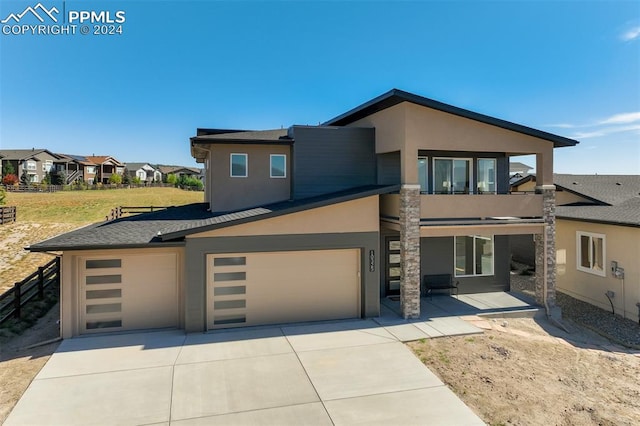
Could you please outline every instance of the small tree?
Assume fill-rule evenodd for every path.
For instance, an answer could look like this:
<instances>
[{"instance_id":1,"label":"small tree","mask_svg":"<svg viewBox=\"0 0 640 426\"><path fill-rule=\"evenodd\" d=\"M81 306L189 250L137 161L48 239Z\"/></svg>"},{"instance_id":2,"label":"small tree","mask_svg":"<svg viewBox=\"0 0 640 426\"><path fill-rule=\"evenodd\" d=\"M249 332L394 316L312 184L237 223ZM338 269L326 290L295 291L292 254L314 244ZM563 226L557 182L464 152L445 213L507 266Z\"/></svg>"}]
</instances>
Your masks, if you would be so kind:
<instances>
[{"instance_id":1,"label":"small tree","mask_svg":"<svg viewBox=\"0 0 640 426\"><path fill-rule=\"evenodd\" d=\"M122 183L126 185L128 185L131 183L131 179L128 172L127 168L125 168L124 173L122 177Z\"/></svg>"},{"instance_id":2,"label":"small tree","mask_svg":"<svg viewBox=\"0 0 640 426\"><path fill-rule=\"evenodd\" d=\"M66 185L67 176L65 172L61 170L61 171L56 172L52 173L52 183L56 185Z\"/></svg>"},{"instance_id":3,"label":"small tree","mask_svg":"<svg viewBox=\"0 0 640 426\"><path fill-rule=\"evenodd\" d=\"M122 176L118 174L114 173L109 178L109 183L114 184L121 184L122 182Z\"/></svg>"},{"instance_id":4,"label":"small tree","mask_svg":"<svg viewBox=\"0 0 640 426\"><path fill-rule=\"evenodd\" d=\"M7 161L3 163L2 171L3 177L11 174L15 175L15 169L10 161Z\"/></svg>"},{"instance_id":5,"label":"small tree","mask_svg":"<svg viewBox=\"0 0 640 426\"><path fill-rule=\"evenodd\" d=\"M141 178L137 176L136 176L131 179L131 183L136 185L140 185L142 182Z\"/></svg>"},{"instance_id":6,"label":"small tree","mask_svg":"<svg viewBox=\"0 0 640 426\"><path fill-rule=\"evenodd\" d=\"M168 174L167 177L167 183L172 185L176 185L178 182L178 176L177 176L174 174Z\"/></svg>"},{"instance_id":7,"label":"small tree","mask_svg":"<svg viewBox=\"0 0 640 426\"><path fill-rule=\"evenodd\" d=\"M41 183L46 185L50 185L52 181L52 178L50 172L46 172L41 182Z\"/></svg>"},{"instance_id":8,"label":"small tree","mask_svg":"<svg viewBox=\"0 0 640 426\"><path fill-rule=\"evenodd\" d=\"M3 177L2 182L5 185L15 185L17 184L19 180L17 176L14 174L8 174Z\"/></svg>"}]
</instances>

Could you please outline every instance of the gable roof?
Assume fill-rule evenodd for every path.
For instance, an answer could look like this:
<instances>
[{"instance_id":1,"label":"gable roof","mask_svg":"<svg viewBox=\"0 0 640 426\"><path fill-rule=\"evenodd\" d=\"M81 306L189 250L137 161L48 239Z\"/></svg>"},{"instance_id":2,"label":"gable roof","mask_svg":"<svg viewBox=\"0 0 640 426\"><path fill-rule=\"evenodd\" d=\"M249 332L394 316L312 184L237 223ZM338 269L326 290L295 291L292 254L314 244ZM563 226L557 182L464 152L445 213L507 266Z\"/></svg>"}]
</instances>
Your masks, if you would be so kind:
<instances>
[{"instance_id":1,"label":"gable roof","mask_svg":"<svg viewBox=\"0 0 640 426\"><path fill-rule=\"evenodd\" d=\"M138 169L142 169L145 165L149 167L155 171L157 169L149 163L139 163L127 162L126 165L127 169L131 172L132 171L137 171Z\"/></svg>"},{"instance_id":2,"label":"gable roof","mask_svg":"<svg viewBox=\"0 0 640 426\"><path fill-rule=\"evenodd\" d=\"M520 162L511 162L509 163L510 173L513 173L520 172L527 173L534 168L532 167Z\"/></svg>"},{"instance_id":3,"label":"gable roof","mask_svg":"<svg viewBox=\"0 0 640 426\"><path fill-rule=\"evenodd\" d=\"M156 169L158 170L163 174L170 174L178 172L185 171L194 174L200 174L202 169L191 167L180 166L160 165L156 165Z\"/></svg>"},{"instance_id":4,"label":"gable roof","mask_svg":"<svg viewBox=\"0 0 640 426\"><path fill-rule=\"evenodd\" d=\"M588 204L561 206L556 207L556 217L565 219L630 226L640 226L640 175L582 175L554 174L554 182L556 186L564 190L591 200L593 204Z\"/></svg>"},{"instance_id":5,"label":"gable roof","mask_svg":"<svg viewBox=\"0 0 640 426\"><path fill-rule=\"evenodd\" d=\"M92 225L32 245L28 249L35 252L52 251L134 248L151 247L180 246L184 244L183 238L188 235L284 215L398 190L397 186L369 186L356 188L297 201L286 201L249 209L222 214L214 214L206 210L206 204L194 204L166 209L162 211L147 213Z\"/></svg>"},{"instance_id":6,"label":"gable roof","mask_svg":"<svg viewBox=\"0 0 640 426\"><path fill-rule=\"evenodd\" d=\"M97 165L100 165L108 161L112 161L116 165L123 166L121 165L125 165L113 157L109 156L87 156L86 159L91 162Z\"/></svg>"},{"instance_id":7,"label":"gable roof","mask_svg":"<svg viewBox=\"0 0 640 426\"><path fill-rule=\"evenodd\" d=\"M55 158L60 160L60 156L45 149L7 149L5 150L0 150L0 154L7 160L17 160L19 161L34 158L39 161L41 161L37 158L37 154L46 153Z\"/></svg>"},{"instance_id":8,"label":"gable roof","mask_svg":"<svg viewBox=\"0 0 640 426\"><path fill-rule=\"evenodd\" d=\"M323 123L323 125L343 126L403 102L407 102L441 111L483 123L513 131L553 142L555 147L563 147L574 146L579 143L578 141L532 128L457 107L414 94L397 89L393 89L388 92L369 101L349 111Z\"/></svg>"}]
</instances>

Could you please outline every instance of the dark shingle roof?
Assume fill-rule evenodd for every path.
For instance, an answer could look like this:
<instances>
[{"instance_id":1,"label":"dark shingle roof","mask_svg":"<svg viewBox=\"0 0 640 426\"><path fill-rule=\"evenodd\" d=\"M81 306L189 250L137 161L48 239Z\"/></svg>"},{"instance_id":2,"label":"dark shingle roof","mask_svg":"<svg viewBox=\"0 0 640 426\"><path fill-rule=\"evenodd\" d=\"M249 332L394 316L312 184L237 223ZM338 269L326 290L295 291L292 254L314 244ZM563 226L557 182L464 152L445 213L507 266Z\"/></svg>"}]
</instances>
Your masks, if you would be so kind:
<instances>
[{"instance_id":1,"label":"dark shingle roof","mask_svg":"<svg viewBox=\"0 0 640 426\"><path fill-rule=\"evenodd\" d=\"M397 89L394 89L322 124L324 125L343 126L354 122L365 117L403 102L409 102L466 118L528 135L553 142L555 147L560 147L575 146L578 141L532 128L496 118L460 108L427 98Z\"/></svg>"},{"instance_id":2,"label":"dark shingle roof","mask_svg":"<svg viewBox=\"0 0 640 426\"><path fill-rule=\"evenodd\" d=\"M630 226L636 226L640 227L640 196L626 201L618 205L610 206L595 205L583 206L558 206L556 209L556 216L560 218L578 220L601 223L606 223Z\"/></svg>"},{"instance_id":3,"label":"dark shingle roof","mask_svg":"<svg viewBox=\"0 0 640 426\"><path fill-rule=\"evenodd\" d=\"M636 197L640 195L640 175L582 175L560 174L554 174L554 183L564 189L610 205L615 205L623 203L631 198Z\"/></svg>"},{"instance_id":4,"label":"dark shingle roof","mask_svg":"<svg viewBox=\"0 0 640 426\"><path fill-rule=\"evenodd\" d=\"M194 204L171 208L161 211L133 216L96 224L67 233L33 245L28 249L32 251L62 251L69 250L131 248L184 245L182 238L187 235L269 218L352 200L368 196L391 192L397 190L398 186L383 186L371 185L300 200L286 201L224 214L215 214L206 210L206 204Z\"/></svg>"},{"instance_id":5,"label":"dark shingle roof","mask_svg":"<svg viewBox=\"0 0 640 426\"><path fill-rule=\"evenodd\" d=\"M592 200L593 204L589 205L579 205L557 206L556 215L560 218L617 224L631 226L640 226L640 175L578 175L554 174L554 182L559 188Z\"/></svg>"},{"instance_id":6,"label":"dark shingle roof","mask_svg":"<svg viewBox=\"0 0 640 426\"><path fill-rule=\"evenodd\" d=\"M51 152L46 149L4 149L0 150L0 154L6 159L11 160L23 160L35 157L39 154L44 152L54 157L55 158L59 158L59 156Z\"/></svg>"}]
</instances>

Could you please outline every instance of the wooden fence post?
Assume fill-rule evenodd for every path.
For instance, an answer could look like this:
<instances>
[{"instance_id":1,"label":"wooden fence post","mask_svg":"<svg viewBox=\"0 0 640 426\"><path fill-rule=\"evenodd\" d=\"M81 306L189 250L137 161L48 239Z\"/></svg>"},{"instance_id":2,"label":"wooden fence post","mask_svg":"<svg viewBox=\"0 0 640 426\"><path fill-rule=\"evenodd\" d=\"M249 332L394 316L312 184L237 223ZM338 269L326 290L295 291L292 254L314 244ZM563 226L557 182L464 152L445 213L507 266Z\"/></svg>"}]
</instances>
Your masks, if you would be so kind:
<instances>
[{"instance_id":1,"label":"wooden fence post","mask_svg":"<svg viewBox=\"0 0 640 426\"><path fill-rule=\"evenodd\" d=\"M21 307L21 293L20 284L19 282L14 284L14 317L16 318L20 318L21 312L20 313Z\"/></svg>"},{"instance_id":2,"label":"wooden fence post","mask_svg":"<svg viewBox=\"0 0 640 426\"><path fill-rule=\"evenodd\" d=\"M42 266L38 267L38 296L40 300L44 299L44 269Z\"/></svg>"}]
</instances>

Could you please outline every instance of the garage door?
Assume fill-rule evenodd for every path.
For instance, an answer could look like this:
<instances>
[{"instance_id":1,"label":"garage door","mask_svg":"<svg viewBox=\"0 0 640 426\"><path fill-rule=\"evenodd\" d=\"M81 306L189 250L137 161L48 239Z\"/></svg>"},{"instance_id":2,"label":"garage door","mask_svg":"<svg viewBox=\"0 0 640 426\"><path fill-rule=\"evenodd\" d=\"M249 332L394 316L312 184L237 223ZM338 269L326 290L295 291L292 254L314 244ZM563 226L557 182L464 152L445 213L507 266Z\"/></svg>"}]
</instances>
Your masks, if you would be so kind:
<instances>
[{"instance_id":1,"label":"garage door","mask_svg":"<svg viewBox=\"0 0 640 426\"><path fill-rule=\"evenodd\" d=\"M173 327L177 327L178 311L177 288L177 254L156 254L104 257L96 258L92 257L80 258L80 300L79 307L80 329L82 333Z\"/></svg>"},{"instance_id":2,"label":"garage door","mask_svg":"<svg viewBox=\"0 0 640 426\"><path fill-rule=\"evenodd\" d=\"M227 327L350 318L360 317L360 249L343 249L339 250L325 250L207 255L208 266L207 317L209 329Z\"/></svg>"}]
</instances>

